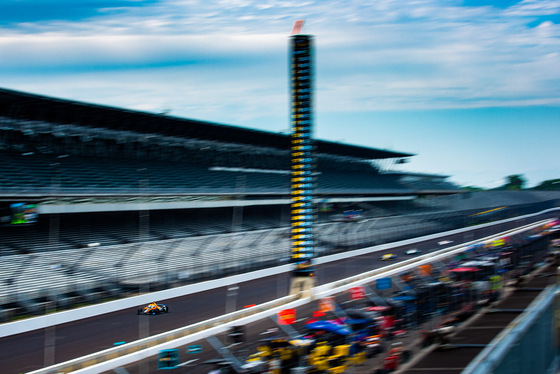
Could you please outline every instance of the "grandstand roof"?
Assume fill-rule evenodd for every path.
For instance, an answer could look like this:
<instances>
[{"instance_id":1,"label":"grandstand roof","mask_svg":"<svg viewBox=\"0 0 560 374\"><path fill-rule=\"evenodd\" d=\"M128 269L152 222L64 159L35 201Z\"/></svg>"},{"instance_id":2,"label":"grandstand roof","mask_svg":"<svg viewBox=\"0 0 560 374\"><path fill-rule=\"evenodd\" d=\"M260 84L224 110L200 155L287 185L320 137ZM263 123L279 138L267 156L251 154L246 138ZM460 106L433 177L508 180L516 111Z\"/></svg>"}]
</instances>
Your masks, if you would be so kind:
<instances>
[{"instance_id":1,"label":"grandstand roof","mask_svg":"<svg viewBox=\"0 0 560 374\"><path fill-rule=\"evenodd\" d=\"M437 174L433 173L410 172L408 171L391 171L389 172L385 172L386 174L390 174L400 176L411 176L429 178L441 179L445 179L450 177L450 175Z\"/></svg>"},{"instance_id":2,"label":"grandstand roof","mask_svg":"<svg viewBox=\"0 0 560 374\"><path fill-rule=\"evenodd\" d=\"M0 115L19 118L57 123L75 124L95 128L107 128L115 130L124 130L150 134L157 134L197 139L212 140L284 149L290 149L290 135L274 133L203 121L130 110L50 97L4 89L0 89ZM322 140L316 140L317 152L366 159L380 159L409 157L415 155L410 153L397 152Z\"/></svg>"}]
</instances>

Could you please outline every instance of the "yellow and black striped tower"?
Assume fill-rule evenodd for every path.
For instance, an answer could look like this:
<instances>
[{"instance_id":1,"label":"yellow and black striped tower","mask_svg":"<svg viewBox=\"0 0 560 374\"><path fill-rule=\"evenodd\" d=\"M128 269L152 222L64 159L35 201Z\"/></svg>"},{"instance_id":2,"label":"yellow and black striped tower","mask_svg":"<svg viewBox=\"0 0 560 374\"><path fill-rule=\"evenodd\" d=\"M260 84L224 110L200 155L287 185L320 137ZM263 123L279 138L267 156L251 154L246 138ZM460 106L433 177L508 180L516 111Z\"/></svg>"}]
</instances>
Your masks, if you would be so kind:
<instances>
[{"instance_id":1,"label":"yellow and black striped tower","mask_svg":"<svg viewBox=\"0 0 560 374\"><path fill-rule=\"evenodd\" d=\"M293 266L293 274L290 294L297 294L301 292L310 295L313 287L314 265L314 233L315 207L314 203L315 171L316 166L312 136L313 114L312 108L313 80L313 36L299 34L304 21L296 21L290 40L290 82L291 104L291 125L292 129L291 140L291 255Z\"/></svg>"}]
</instances>

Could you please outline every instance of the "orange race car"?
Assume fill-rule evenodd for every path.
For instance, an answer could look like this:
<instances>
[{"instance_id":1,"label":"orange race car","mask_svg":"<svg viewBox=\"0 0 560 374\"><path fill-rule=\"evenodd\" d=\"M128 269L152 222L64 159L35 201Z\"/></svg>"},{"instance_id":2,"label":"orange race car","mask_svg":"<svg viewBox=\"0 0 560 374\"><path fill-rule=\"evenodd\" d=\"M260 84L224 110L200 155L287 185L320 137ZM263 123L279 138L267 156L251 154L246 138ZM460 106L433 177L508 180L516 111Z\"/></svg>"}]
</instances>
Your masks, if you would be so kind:
<instances>
[{"instance_id":1,"label":"orange race car","mask_svg":"<svg viewBox=\"0 0 560 374\"><path fill-rule=\"evenodd\" d=\"M149 315L154 315L159 314L168 313L168 306L165 304L157 304L156 302L152 302L146 306L138 309L138 314Z\"/></svg>"}]
</instances>

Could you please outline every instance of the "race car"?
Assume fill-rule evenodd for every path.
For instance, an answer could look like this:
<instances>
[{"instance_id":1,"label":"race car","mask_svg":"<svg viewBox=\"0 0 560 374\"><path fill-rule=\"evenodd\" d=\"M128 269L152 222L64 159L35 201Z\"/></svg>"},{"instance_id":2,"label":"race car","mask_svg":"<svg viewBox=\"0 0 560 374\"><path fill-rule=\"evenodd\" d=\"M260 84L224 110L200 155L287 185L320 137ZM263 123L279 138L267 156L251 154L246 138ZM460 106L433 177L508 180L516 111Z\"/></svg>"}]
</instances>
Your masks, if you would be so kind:
<instances>
[{"instance_id":1,"label":"race car","mask_svg":"<svg viewBox=\"0 0 560 374\"><path fill-rule=\"evenodd\" d=\"M405 254L410 255L420 254L421 252L422 251L416 248L412 248L414 249L410 249L405 252Z\"/></svg>"},{"instance_id":2,"label":"race car","mask_svg":"<svg viewBox=\"0 0 560 374\"><path fill-rule=\"evenodd\" d=\"M385 254L380 257L380 260L385 261L395 259L397 256L394 254Z\"/></svg>"},{"instance_id":3,"label":"race car","mask_svg":"<svg viewBox=\"0 0 560 374\"><path fill-rule=\"evenodd\" d=\"M159 314L168 313L168 306L165 304L157 304L156 302L152 302L146 306L138 309L138 314L141 315L141 314L146 315L154 315Z\"/></svg>"}]
</instances>

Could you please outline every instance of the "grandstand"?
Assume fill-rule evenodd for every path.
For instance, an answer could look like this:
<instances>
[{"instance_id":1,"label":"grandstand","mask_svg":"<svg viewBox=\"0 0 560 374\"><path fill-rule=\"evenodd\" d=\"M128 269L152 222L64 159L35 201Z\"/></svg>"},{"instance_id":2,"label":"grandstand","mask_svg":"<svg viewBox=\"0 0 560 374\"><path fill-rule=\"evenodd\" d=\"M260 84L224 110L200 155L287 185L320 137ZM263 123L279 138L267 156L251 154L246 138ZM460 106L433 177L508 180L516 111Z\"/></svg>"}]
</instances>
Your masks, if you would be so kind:
<instances>
[{"instance_id":1,"label":"grandstand","mask_svg":"<svg viewBox=\"0 0 560 374\"><path fill-rule=\"evenodd\" d=\"M61 189L65 194L136 193L141 189L146 192L181 194L204 193L231 193L232 189L243 188L245 192L281 195L286 196L288 192L290 161L290 136L210 123L52 99L10 91L0 90L0 103L3 157L2 166L2 189L7 192L24 189L30 193L52 194L54 189ZM389 176L381 176L368 160L410 157L411 154L394 152L318 140L315 145L319 160L319 194L345 194L349 188L355 193L379 195L405 195L411 193ZM15 169L10 164L19 165Z\"/></svg>"},{"instance_id":2,"label":"grandstand","mask_svg":"<svg viewBox=\"0 0 560 374\"><path fill-rule=\"evenodd\" d=\"M26 224L12 224L9 215L4 215L0 229L0 318L7 319L18 313L43 313L46 302L54 300L59 308L96 300L180 285L289 262L290 188L290 137L284 134L252 130L231 126L57 99L8 90L0 90L0 203L6 212L12 203L37 204L38 222ZM466 217L498 203L509 206L498 217L532 211L538 202L540 207L554 205L560 196L515 197L503 192L489 201L467 194L438 176L412 185L400 174L389 172L376 165L397 163L413 154L318 140L314 144L317 157L317 256L457 228L468 223ZM347 209L359 209L364 212L359 222L351 223L339 219Z\"/></svg>"}]
</instances>

